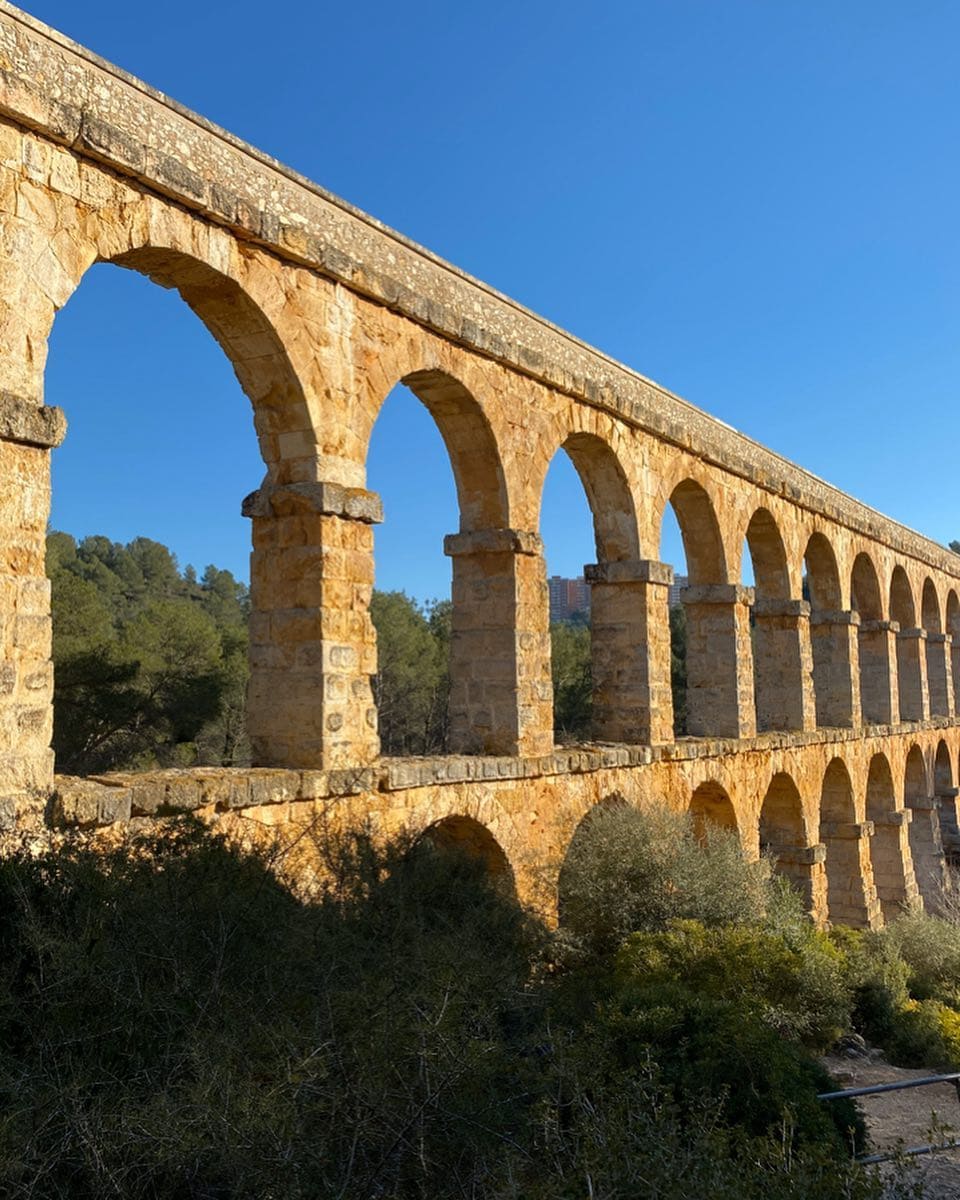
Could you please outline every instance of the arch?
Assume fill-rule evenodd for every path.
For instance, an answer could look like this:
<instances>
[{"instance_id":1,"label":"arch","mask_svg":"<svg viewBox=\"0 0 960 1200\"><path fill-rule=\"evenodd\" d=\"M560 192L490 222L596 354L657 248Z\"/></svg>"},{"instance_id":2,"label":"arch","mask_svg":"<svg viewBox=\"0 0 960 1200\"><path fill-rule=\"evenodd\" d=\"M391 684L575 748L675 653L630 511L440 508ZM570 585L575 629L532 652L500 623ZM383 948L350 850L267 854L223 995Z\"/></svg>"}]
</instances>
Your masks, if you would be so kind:
<instances>
[{"instance_id":1,"label":"arch","mask_svg":"<svg viewBox=\"0 0 960 1200\"><path fill-rule=\"evenodd\" d=\"M948 716L952 708L952 668L949 643L945 637L940 601L933 580L928 576L924 581L921 594L921 624L926 636L925 649L927 690L930 716Z\"/></svg>"},{"instance_id":2,"label":"arch","mask_svg":"<svg viewBox=\"0 0 960 1200\"><path fill-rule=\"evenodd\" d=\"M456 813L436 821L425 829L421 838L430 842L442 851L465 855L480 863L491 881L513 892L515 888L514 873L504 850L488 828L474 818Z\"/></svg>"},{"instance_id":3,"label":"arch","mask_svg":"<svg viewBox=\"0 0 960 1200\"><path fill-rule=\"evenodd\" d=\"M901 721L916 721L925 719L928 709L925 691L925 658L921 654L921 637L917 627L916 606L912 588L904 568L897 564L892 572L890 588L890 619L899 625L896 640L897 675L899 699L899 715Z\"/></svg>"},{"instance_id":4,"label":"arch","mask_svg":"<svg viewBox=\"0 0 960 1200\"><path fill-rule=\"evenodd\" d=\"M921 596L921 625L929 633L943 633L940 604L936 589L930 577L926 577L923 584Z\"/></svg>"},{"instance_id":5,"label":"arch","mask_svg":"<svg viewBox=\"0 0 960 1200\"><path fill-rule=\"evenodd\" d=\"M952 683L952 710L949 715L955 715L960 694L960 601L955 590L951 588L947 594L945 606L945 631L949 638L949 666Z\"/></svg>"},{"instance_id":6,"label":"arch","mask_svg":"<svg viewBox=\"0 0 960 1200\"><path fill-rule=\"evenodd\" d=\"M621 562L629 564L621 573L589 569L589 711L584 703L585 679L579 673L574 683L576 734L614 742L645 743L670 740L669 715L663 718L663 726L654 737L654 722L659 714L651 711L644 664L638 660L649 653L652 638L644 604L638 600L644 587L635 571L640 552L636 509L624 469L612 447L598 435L576 431L565 438L550 464L563 452L570 458L585 493L593 524L596 561L602 565ZM563 725L563 710L555 695L554 722L557 732ZM557 629L551 632L552 649L558 636L587 636ZM555 663L550 663L555 690L558 682ZM540 501L542 516L546 475ZM657 630L665 641L666 629Z\"/></svg>"},{"instance_id":7,"label":"arch","mask_svg":"<svg viewBox=\"0 0 960 1200\"><path fill-rule=\"evenodd\" d=\"M680 529L687 565L689 584L694 585L726 582L726 561L720 529L713 502L702 485L688 478L677 484L670 495L669 502L675 512Z\"/></svg>"},{"instance_id":8,"label":"arch","mask_svg":"<svg viewBox=\"0 0 960 1200\"><path fill-rule=\"evenodd\" d=\"M835 553L828 539L821 532L814 532L809 539L804 554L806 569L806 580L811 606L814 611L839 611L842 607L840 576Z\"/></svg>"},{"instance_id":9,"label":"arch","mask_svg":"<svg viewBox=\"0 0 960 1200\"><path fill-rule=\"evenodd\" d=\"M304 390L275 326L239 282L188 253L169 247L146 245L109 257L100 257L96 260L140 273L163 288L176 290L191 310L197 315L228 357L241 386L250 401L262 456L274 483L313 478L317 452L317 439Z\"/></svg>"},{"instance_id":10,"label":"arch","mask_svg":"<svg viewBox=\"0 0 960 1200\"><path fill-rule=\"evenodd\" d=\"M852 673L850 628L843 619L840 577L835 554L830 543L822 533L814 532L809 538L804 553L806 593L811 606L810 623L815 718L818 727L848 727L853 724L855 704L854 680Z\"/></svg>"},{"instance_id":11,"label":"arch","mask_svg":"<svg viewBox=\"0 0 960 1200\"><path fill-rule=\"evenodd\" d=\"M583 486L593 519L597 561L601 563L636 560L640 558L639 535L635 504L625 472L619 458L609 444L595 434L576 431L567 436L560 447L571 459Z\"/></svg>"},{"instance_id":12,"label":"arch","mask_svg":"<svg viewBox=\"0 0 960 1200\"><path fill-rule=\"evenodd\" d=\"M690 811L696 835L702 841L707 835L708 826L711 825L740 834L735 811L727 791L716 781L705 781L696 788L691 798Z\"/></svg>"},{"instance_id":13,"label":"arch","mask_svg":"<svg viewBox=\"0 0 960 1200\"><path fill-rule=\"evenodd\" d=\"M805 612L790 604L790 582L785 548L777 523L767 509L759 508L753 515L746 530L746 541L753 567L755 586L755 601L752 613L752 639L754 696L757 730L809 728L811 692L803 686L810 670L806 648L800 637L806 633Z\"/></svg>"},{"instance_id":14,"label":"arch","mask_svg":"<svg viewBox=\"0 0 960 1200\"><path fill-rule=\"evenodd\" d=\"M883 604L879 578L872 559L862 551L856 556L851 573L851 606L860 616L857 639L861 716L865 724L887 723L892 720L892 713L889 647L887 634L879 625L883 616Z\"/></svg>"},{"instance_id":15,"label":"arch","mask_svg":"<svg viewBox=\"0 0 960 1200\"><path fill-rule=\"evenodd\" d=\"M820 815L820 839L826 850L827 912L831 921L857 927L869 927L875 923L878 913L869 854L862 828L857 822L854 794L849 772L841 759L833 758L825 772L821 792Z\"/></svg>"},{"instance_id":16,"label":"arch","mask_svg":"<svg viewBox=\"0 0 960 1200\"><path fill-rule=\"evenodd\" d=\"M776 521L767 509L759 508L754 512L745 534L752 561L757 595L769 598L784 599L790 598L790 585L785 547Z\"/></svg>"},{"instance_id":17,"label":"arch","mask_svg":"<svg viewBox=\"0 0 960 1200\"><path fill-rule=\"evenodd\" d=\"M496 438L482 406L461 382L446 372L436 369L424 369L406 374L399 382L409 389L426 408L435 422L447 449L456 486L459 509L459 533L509 528L509 504L502 461Z\"/></svg>"},{"instance_id":18,"label":"arch","mask_svg":"<svg viewBox=\"0 0 960 1200\"><path fill-rule=\"evenodd\" d=\"M876 888L884 920L888 922L899 916L914 890L912 865L900 815L896 811L897 805L893 776L888 758L882 753L876 753L871 758L868 770L866 796L866 818L874 823L874 833L871 843L871 860Z\"/></svg>"},{"instance_id":19,"label":"arch","mask_svg":"<svg viewBox=\"0 0 960 1200\"><path fill-rule=\"evenodd\" d=\"M946 741L942 739L938 742L934 763L934 792L939 805L939 817L941 841L945 857L950 860L955 859L960 848L960 828L957 816L957 792L952 761Z\"/></svg>"},{"instance_id":20,"label":"arch","mask_svg":"<svg viewBox=\"0 0 960 1200\"><path fill-rule=\"evenodd\" d=\"M771 856L775 871L790 881L803 897L805 910L810 913L813 908L813 889L812 866L807 855L800 853L807 845L800 793L793 779L787 773L779 772L773 776L762 802L759 819L759 839L761 852Z\"/></svg>"},{"instance_id":21,"label":"arch","mask_svg":"<svg viewBox=\"0 0 960 1200\"><path fill-rule=\"evenodd\" d=\"M909 839L917 885L925 906L935 907L943 882L943 855L936 801L932 794L931 783L924 757L919 745L914 744L907 755L904 771L904 804L911 812Z\"/></svg>"},{"instance_id":22,"label":"arch","mask_svg":"<svg viewBox=\"0 0 960 1200\"><path fill-rule=\"evenodd\" d=\"M882 597L878 574L870 556L864 552L859 552L855 558L851 573L851 607L859 613L862 621L872 620L877 621L882 619L883 611Z\"/></svg>"}]
</instances>

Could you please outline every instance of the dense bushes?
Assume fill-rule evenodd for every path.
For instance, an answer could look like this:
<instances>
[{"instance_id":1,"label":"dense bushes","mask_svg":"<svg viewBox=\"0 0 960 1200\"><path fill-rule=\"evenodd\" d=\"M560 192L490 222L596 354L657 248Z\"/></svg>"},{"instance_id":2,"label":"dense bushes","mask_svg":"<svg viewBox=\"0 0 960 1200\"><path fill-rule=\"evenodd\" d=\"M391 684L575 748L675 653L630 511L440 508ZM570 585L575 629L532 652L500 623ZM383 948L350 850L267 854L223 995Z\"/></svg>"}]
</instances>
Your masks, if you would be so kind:
<instances>
[{"instance_id":1,"label":"dense bushes","mask_svg":"<svg viewBox=\"0 0 960 1200\"><path fill-rule=\"evenodd\" d=\"M724 927L670 927L661 960L632 943L620 960L551 964L552 938L486 878L479 864L420 842L377 848L362 834L320 843L329 873L313 898L298 901L276 879L270 854L239 851L195 826L106 851L76 847L0 863L0 1194L39 1197L363 1198L611 1199L631 1195L783 1200L879 1197L879 1185L851 1170L838 1123L811 1099L822 1080L796 1040L784 1037L763 1007L792 961L783 949L753 1011L728 996L736 980L721 962ZM669 979L669 964L687 972L700 945L706 962L685 992ZM762 957L763 937L744 936L754 958Z\"/></svg>"}]
</instances>

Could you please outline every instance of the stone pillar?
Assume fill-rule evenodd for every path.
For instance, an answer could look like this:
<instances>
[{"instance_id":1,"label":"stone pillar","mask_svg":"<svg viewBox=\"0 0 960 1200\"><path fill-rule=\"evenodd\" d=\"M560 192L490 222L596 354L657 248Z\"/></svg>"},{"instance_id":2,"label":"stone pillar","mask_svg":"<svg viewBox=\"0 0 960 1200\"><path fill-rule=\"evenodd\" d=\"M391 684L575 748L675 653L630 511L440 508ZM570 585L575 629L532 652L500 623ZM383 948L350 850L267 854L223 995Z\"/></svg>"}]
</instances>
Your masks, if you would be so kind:
<instances>
[{"instance_id":1,"label":"stone pillar","mask_svg":"<svg viewBox=\"0 0 960 1200\"><path fill-rule=\"evenodd\" d=\"M952 686L953 706L949 715L954 716L958 715L958 705L960 705L960 640L951 634L950 653L951 682Z\"/></svg>"},{"instance_id":2,"label":"stone pillar","mask_svg":"<svg viewBox=\"0 0 960 1200\"><path fill-rule=\"evenodd\" d=\"M860 684L863 701L863 719L865 724L894 724L899 722L899 693L897 671L893 669L896 662L896 641L899 625L893 621L868 620L861 623L859 639Z\"/></svg>"},{"instance_id":3,"label":"stone pillar","mask_svg":"<svg viewBox=\"0 0 960 1200\"><path fill-rule=\"evenodd\" d=\"M585 577L591 586L591 651L593 690L593 734L600 740L638 744L660 744L674 741L671 681L671 651L668 594L674 575L670 565L648 560L585 565Z\"/></svg>"},{"instance_id":4,"label":"stone pillar","mask_svg":"<svg viewBox=\"0 0 960 1200\"><path fill-rule=\"evenodd\" d=\"M910 829L910 845L917 885L925 907L935 910L941 891L947 886L948 880L939 820L940 799L934 796L911 799L908 803L912 814Z\"/></svg>"},{"instance_id":5,"label":"stone pillar","mask_svg":"<svg viewBox=\"0 0 960 1200\"><path fill-rule=\"evenodd\" d=\"M755 590L732 584L688 586L680 592L685 609L687 632L687 728L689 735L743 738L755 736L756 725L749 615Z\"/></svg>"},{"instance_id":6,"label":"stone pillar","mask_svg":"<svg viewBox=\"0 0 960 1200\"><path fill-rule=\"evenodd\" d=\"M952 671L952 635L928 632L926 636L926 665L930 716L955 716L955 701Z\"/></svg>"},{"instance_id":7,"label":"stone pillar","mask_svg":"<svg viewBox=\"0 0 960 1200\"><path fill-rule=\"evenodd\" d=\"M813 666L810 633L810 606L806 601L784 600L760 597L753 606L753 664L756 693L757 727L761 730L811 730L817 727L813 687Z\"/></svg>"},{"instance_id":8,"label":"stone pillar","mask_svg":"<svg viewBox=\"0 0 960 1200\"><path fill-rule=\"evenodd\" d=\"M921 628L899 630L896 642L898 683L900 704L900 720L905 721L922 721L928 719L930 711L927 684L925 642L927 633Z\"/></svg>"},{"instance_id":9,"label":"stone pillar","mask_svg":"<svg viewBox=\"0 0 960 1200\"><path fill-rule=\"evenodd\" d=\"M541 538L535 533L508 529L489 529L446 536L443 549L453 560L453 618L450 665L449 747L453 753L537 756L553 748L552 689L550 670L549 604Z\"/></svg>"},{"instance_id":10,"label":"stone pillar","mask_svg":"<svg viewBox=\"0 0 960 1200\"><path fill-rule=\"evenodd\" d=\"M774 852L774 870L789 881L802 897L804 909L818 925L825 924L827 919L825 882L823 866L826 856L826 847L820 844L807 847L785 847Z\"/></svg>"},{"instance_id":11,"label":"stone pillar","mask_svg":"<svg viewBox=\"0 0 960 1200\"><path fill-rule=\"evenodd\" d=\"M810 618L816 722L821 727L857 728L860 723L860 685L857 651L859 616L856 612L844 611L812 610Z\"/></svg>"},{"instance_id":12,"label":"stone pillar","mask_svg":"<svg viewBox=\"0 0 960 1200\"><path fill-rule=\"evenodd\" d=\"M248 727L255 764L324 769L367 765L380 753L371 677L376 673L376 637L369 611L374 576L372 524L383 520L379 498L371 492L320 482L265 486L245 499L242 512L253 520L253 551L251 559L250 680L248 691Z\"/></svg>"},{"instance_id":13,"label":"stone pillar","mask_svg":"<svg viewBox=\"0 0 960 1200\"><path fill-rule=\"evenodd\" d=\"M0 390L0 630L0 833L16 826L34 828L42 824L45 806L53 787L54 756L51 747L53 728L53 684L50 587L45 568L45 538L50 509L50 450L62 442L67 426L60 408L43 407Z\"/></svg>"},{"instance_id":14,"label":"stone pillar","mask_svg":"<svg viewBox=\"0 0 960 1200\"><path fill-rule=\"evenodd\" d=\"M874 883L870 851L870 841L874 833L874 822L868 821L856 823L822 822L821 835L826 846L827 895L829 919L832 923L848 925L855 928L877 928L882 922L881 911Z\"/></svg>"},{"instance_id":15,"label":"stone pillar","mask_svg":"<svg viewBox=\"0 0 960 1200\"><path fill-rule=\"evenodd\" d=\"M909 830L912 814L910 810L895 810L875 820L875 833L870 846L875 886L885 924L894 921L902 912L904 907L916 901L918 891L910 847Z\"/></svg>"}]
</instances>

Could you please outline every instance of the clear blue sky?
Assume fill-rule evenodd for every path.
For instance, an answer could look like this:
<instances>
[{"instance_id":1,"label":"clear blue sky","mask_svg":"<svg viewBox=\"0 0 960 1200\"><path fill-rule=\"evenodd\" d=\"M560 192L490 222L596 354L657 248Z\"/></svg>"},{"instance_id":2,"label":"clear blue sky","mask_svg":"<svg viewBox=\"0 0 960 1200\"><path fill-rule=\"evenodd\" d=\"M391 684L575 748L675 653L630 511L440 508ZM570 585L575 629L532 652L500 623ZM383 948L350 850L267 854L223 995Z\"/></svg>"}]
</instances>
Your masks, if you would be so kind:
<instances>
[{"instance_id":1,"label":"clear blue sky","mask_svg":"<svg viewBox=\"0 0 960 1200\"><path fill-rule=\"evenodd\" d=\"M913 4L890 0L618 0L614 2L332 3L169 0L149 11L126 0L34 0L29 11L593 344L844 489L941 542L960 536L954 460L960 432L960 70L960 7L944 0ZM169 543L184 563L215 562L245 575L248 535L238 504L261 475L247 404L218 348L178 298L116 268L98 267L57 318L48 372L48 402L65 406L72 428L55 461L55 524L76 533L101 532L120 540L143 533ZM450 472L438 437L417 402L396 398L385 408L371 453L370 484L383 494L389 521L378 533L378 583L424 597L445 593L450 575L439 542L457 523ZM543 525L550 571L574 575L593 555L586 505L571 469L551 469Z\"/></svg>"}]
</instances>

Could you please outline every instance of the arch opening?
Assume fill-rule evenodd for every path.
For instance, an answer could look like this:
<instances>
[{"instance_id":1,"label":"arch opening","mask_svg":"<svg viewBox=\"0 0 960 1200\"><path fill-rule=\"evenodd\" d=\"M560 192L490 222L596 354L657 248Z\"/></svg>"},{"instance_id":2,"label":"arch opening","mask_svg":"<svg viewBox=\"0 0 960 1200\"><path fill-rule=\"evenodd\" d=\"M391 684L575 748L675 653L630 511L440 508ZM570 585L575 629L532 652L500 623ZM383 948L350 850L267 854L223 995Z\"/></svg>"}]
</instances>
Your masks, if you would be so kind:
<instances>
[{"instance_id":1,"label":"arch opening","mask_svg":"<svg viewBox=\"0 0 960 1200\"><path fill-rule=\"evenodd\" d=\"M662 519L660 558L678 557L681 545L687 571L677 573L671 613L671 640L675 735L749 737L756 729L752 700L752 665L749 654L749 609L739 588L728 583L725 553L713 504L704 487L688 478L674 488ZM673 538L675 520L680 546Z\"/></svg>"},{"instance_id":2,"label":"arch opening","mask_svg":"<svg viewBox=\"0 0 960 1200\"><path fill-rule=\"evenodd\" d=\"M809 913L814 909L813 885L814 879L804 824L801 797L797 786L788 774L781 772L774 775L763 799L759 819L759 838L761 854L769 855L776 873L786 878L802 896L805 910Z\"/></svg>"},{"instance_id":3,"label":"arch opening","mask_svg":"<svg viewBox=\"0 0 960 1200\"><path fill-rule=\"evenodd\" d=\"M957 699L960 695L960 602L955 591L951 588L947 595L945 617L946 615L946 632L950 639L948 657L952 683L952 698L953 712L956 713Z\"/></svg>"},{"instance_id":4,"label":"arch opening","mask_svg":"<svg viewBox=\"0 0 960 1200\"><path fill-rule=\"evenodd\" d=\"M871 840L871 860L878 898L885 923L898 917L915 892L907 839L902 822L902 813L898 812L893 776L888 759L883 753L876 753L870 760L867 779L866 802L867 820L874 822L874 834Z\"/></svg>"},{"instance_id":5,"label":"arch opening","mask_svg":"<svg viewBox=\"0 0 960 1200\"><path fill-rule=\"evenodd\" d=\"M937 801L932 791L923 754L919 746L914 744L907 755L904 771L904 805L910 810L909 841L915 876L920 895L926 907L935 909L945 882L945 872Z\"/></svg>"},{"instance_id":6,"label":"arch opening","mask_svg":"<svg viewBox=\"0 0 960 1200\"><path fill-rule=\"evenodd\" d=\"M249 644L248 617L262 599L254 573L252 596L248 584L250 535L240 514L240 499L266 475L268 483L290 480L303 463L285 452L287 435L297 431L298 451L312 461L309 414L297 376L271 322L237 282L187 254L151 247L93 263L51 326L45 373L46 400L68 410L72 426L62 449L52 456L52 523L84 536L54 533L48 541L47 569L51 579L54 634L54 747L58 771L81 774L111 770L196 765L242 766L262 757L248 739L248 676L264 671L263 646ZM130 380L137 380L137 403L130 404ZM109 494L90 480L109 480ZM252 412L252 424L236 417L245 410ZM200 502L206 519L196 520Z\"/></svg>"},{"instance_id":7,"label":"arch opening","mask_svg":"<svg viewBox=\"0 0 960 1200\"><path fill-rule=\"evenodd\" d=\"M811 606L810 624L815 718L817 727L849 727L853 724L855 701L851 646L851 626L843 610L839 572L833 548L822 533L816 532L809 538L804 555L804 594Z\"/></svg>"},{"instance_id":8,"label":"arch opening","mask_svg":"<svg viewBox=\"0 0 960 1200\"><path fill-rule=\"evenodd\" d=\"M541 501L541 528L546 550L550 609L551 672L555 739L563 744L597 737L606 741L638 743L651 741L649 700L645 693L646 662L640 657L652 652L647 630L644 585L639 574L639 538L635 508L625 472L611 447L598 436L578 431L567 436L552 459L545 478ZM583 513L584 501L591 521L594 545L589 545Z\"/></svg>"},{"instance_id":9,"label":"arch opening","mask_svg":"<svg viewBox=\"0 0 960 1200\"><path fill-rule=\"evenodd\" d=\"M857 655L859 674L861 714L864 725L890 723L892 719L891 670L888 632L882 624L883 610L879 579L872 560L866 553L860 552L855 559L851 575L851 606L860 618L857 637Z\"/></svg>"},{"instance_id":10,"label":"arch opening","mask_svg":"<svg viewBox=\"0 0 960 1200\"><path fill-rule=\"evenodd\" d=\"M734 808L727 792L720 784L714 781L706 781L698 786L691 797L690 810L695 834L700 841L706 840L710 825L739 834L739 829Z\"/></svg>"},{"instance_id":11,"label":"arch opening","mask_svg":"<svg viewBox=\"0 0 960 1200\"><path fill-rule=\"evenodd\" d=\"M820 819L820 840L827 850L825 858L828 914L831 922L849 925L856 928L871 927L877 923L879 912L873 880L868 841L857 818L853 789L849 773L841 759L833 759L825 772L821 792Z\"/></svg>"},{"instance_id":12,"label":"arch opening","mask_svg":"<svg viewBox=\"0 0 960 1200\"><path fill-rule=\"evenodd\" d=\"M952 708L952 675L949 644L945 637L940 603L934 583L928 576L924 581L921 596L921 622L925 637L925 656L926 678L929 712L931 716L949 716Z\"/></svg>"},{"instance_id":13,"label":"arch opening","mask_svg":"<svg viewBox=\"0 0 960 1200\"><path fill-rule=\"evenodd\" d=\"M431 843L440 851L465 856L480 864L487 877L498 889L513 895L515 894L515 877L506 854L501 845L487 827L473 818L463 815L451 815L433 823L422 833L422 839Z\"/></svg>"},{"instance_id":14,"label":"arch opening","mask_svg":"<svg viewBox=\"0 0 960 1200\"><path fill-rule=\"evenodd\" d=\"M934 764L934 792L939 804L940 829L943 852L948 863L955 862L960 851L960 828L957 815L957 790L950 753L946 742L941 738L937 747Z\"/></svg>"},{"instance_id":15,"label":"arch opening","mask_svg":"<svg viewBox=\"0 0 960 1200\"><path fill-rule=\"evenodd\" d=\"M756 726L759 731L801 729L812 726L814 715L809 709L813 690L804 683L811 670L806 658L807 615L803 603L792 600L785 547L777 524L768 510L761 508L753 514L746 531L743 571L746 584L747 554L751 564L755 597L750 620Z\"/></svg>"},{"instance_id":16,"label":"arch opening","mask_svg":"<svg viewBox=\"0 0 960 1200\"><path fill-rule=\"evenodd\" d=\"M905 571L899 564L893 570L890 589L890 617L899 627L896 633L896 655L900 721L905 722L924 720L928 713L925 682L925 656L922 652L923 632L917 627L916 610L912 589Z\"/></svg>"}]
</instances>

